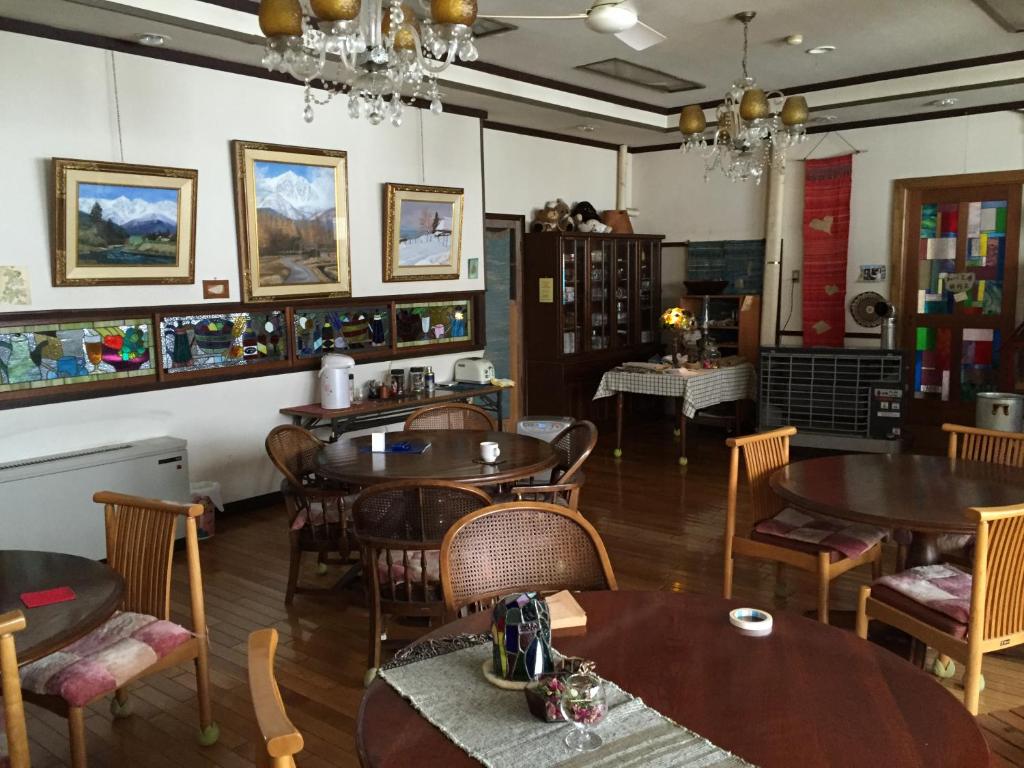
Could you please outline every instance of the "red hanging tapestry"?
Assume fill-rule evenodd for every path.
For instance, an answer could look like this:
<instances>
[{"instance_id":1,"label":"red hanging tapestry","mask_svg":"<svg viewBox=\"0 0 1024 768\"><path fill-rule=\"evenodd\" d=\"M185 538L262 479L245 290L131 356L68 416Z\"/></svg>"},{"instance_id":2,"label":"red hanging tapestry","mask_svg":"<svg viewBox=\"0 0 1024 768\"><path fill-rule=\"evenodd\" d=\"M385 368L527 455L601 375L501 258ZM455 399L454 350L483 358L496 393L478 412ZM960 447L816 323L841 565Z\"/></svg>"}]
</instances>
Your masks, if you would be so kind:
<instances>
[{"instance_id":1,"label":"red hanging tapestry","mask_svg":"<svg viewBox=\"0 0 1024 768\"><path fill-rule=\"evenodd\" d=\"M845 333L847 260L852 172L852 154L838 157L806 161L803 236L803 274L802 307L804 347L843 346Z\"/></svg>"}]
</instances>

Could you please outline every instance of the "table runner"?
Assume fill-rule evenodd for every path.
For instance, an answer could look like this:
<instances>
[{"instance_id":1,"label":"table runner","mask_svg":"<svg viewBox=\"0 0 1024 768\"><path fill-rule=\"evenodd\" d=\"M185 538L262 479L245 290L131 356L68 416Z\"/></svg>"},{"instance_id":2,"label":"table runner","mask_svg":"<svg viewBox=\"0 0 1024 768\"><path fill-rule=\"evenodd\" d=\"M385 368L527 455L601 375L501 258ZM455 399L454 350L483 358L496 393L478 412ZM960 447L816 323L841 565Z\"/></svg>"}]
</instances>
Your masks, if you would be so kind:
<instances>
[{"instance_id":1,"label":"table runner","mask_svg":"<svg viewBox=\"0 0 1024 768\"><path fill-rule=\"evenodd\" d=\"M380 675L421 714L465 752L489 768L529 765L538 768L748 768L750 764L668 719L610 681L604 681L608 708L604 721L594 729L606 743L596 751L585 753L570 752L563 741L571 725L564 723L544 723L530 715L523 692L498 689L484 679L481 667L491 656L490 634L457 637L428 643L423 651L431 657L405 662L400 656L395 662L401 665L382 668ZM416 658L420 649L412 647L412 658Z\"/></svg>"},{"instance_id":2,"label":"table runner","mask_svg":"<svg viewBox=\"0 0 1024 768\"><path fill-rule=\"evenodd\" d=\"M698 372L691 375L682 375L674 373L638 373L615 369L605 372L593 400L624 392L682 398L684 414L688 418L693 418L697 411L723 403L743 399L754 399L756 386L754 367L750 363Z\"/></svg>"}]
</instances>

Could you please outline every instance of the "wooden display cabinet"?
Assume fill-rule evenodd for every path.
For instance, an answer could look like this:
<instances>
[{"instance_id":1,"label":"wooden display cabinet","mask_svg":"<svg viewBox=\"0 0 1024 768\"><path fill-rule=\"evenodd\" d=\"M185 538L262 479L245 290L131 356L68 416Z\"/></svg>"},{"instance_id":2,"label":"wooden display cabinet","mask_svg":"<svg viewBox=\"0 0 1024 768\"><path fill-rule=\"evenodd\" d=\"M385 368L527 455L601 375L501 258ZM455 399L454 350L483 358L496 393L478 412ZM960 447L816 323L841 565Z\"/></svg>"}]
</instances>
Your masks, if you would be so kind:
<instances>
[{"instance_id":1,"label":"wooden display cabinet","mask_svg":"<svg viewBox=\"0 0 1024 768\"><path fill-rule=\"evenodd\" d=\"M757 367L759 359L760 335L761 297L756 295L714 295L710 296L686 295L679 298L679 306L692 312L701 327L705 297L709 303L709 330L723 356L740 355Z\"/></svg>"},{"instance_id":2,"label":"wooden display cabinet","mask_svg":"<svg viewBox=\"0 0 1024 768\"><path fill-rule=\"evenodd\" d=\"M591 401L604 372L626 361L643 361L660 350L660 254L663 236L574 233L530 233L524 239L524 340L527 383L527 413L591 418L595 413Z\"/></svg>"}]
</instances>

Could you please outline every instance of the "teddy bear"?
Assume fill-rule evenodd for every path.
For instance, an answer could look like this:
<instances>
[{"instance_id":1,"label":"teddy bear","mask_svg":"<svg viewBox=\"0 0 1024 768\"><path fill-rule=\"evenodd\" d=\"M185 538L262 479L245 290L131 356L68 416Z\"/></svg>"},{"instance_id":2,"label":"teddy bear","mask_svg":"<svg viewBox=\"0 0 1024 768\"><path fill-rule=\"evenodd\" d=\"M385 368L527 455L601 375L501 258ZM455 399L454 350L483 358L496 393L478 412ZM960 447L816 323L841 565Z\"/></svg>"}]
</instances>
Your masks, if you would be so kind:
<instances>
[{"instance_id":1,"label":"teddy bear","mask_svg":"<svg viewBox=\"0 0 1024 768\"><path fill-rule=\"evenodd\" d=\"M576 223L571 215L569 206L564 200L559 199L546 202L544 208L537 211L530 231L537 232L544 232L557 231L566 232L574 230Z\"/></svg>"}]
</instances>

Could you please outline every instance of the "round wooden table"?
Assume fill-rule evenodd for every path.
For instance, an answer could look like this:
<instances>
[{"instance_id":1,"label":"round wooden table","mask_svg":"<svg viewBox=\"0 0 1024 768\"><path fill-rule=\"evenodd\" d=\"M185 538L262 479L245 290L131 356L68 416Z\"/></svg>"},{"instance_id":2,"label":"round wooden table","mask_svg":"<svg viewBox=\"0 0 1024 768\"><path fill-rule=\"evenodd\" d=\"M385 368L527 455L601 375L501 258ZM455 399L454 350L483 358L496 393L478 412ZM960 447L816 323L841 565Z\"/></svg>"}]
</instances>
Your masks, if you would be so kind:
<instances>
[{"instance_id":1,"label":"round wooden table","mask_svg":"<svg viewBox=\"0 0 1024 768\"><path fill-rule=\"evenodd\" d=\"M789 613L776 613L773 633L765 637L743 636L728 623L727 612L740 604L718 598L667 592L619 592L583 593L577 597L589 617L585 635L554 637L554 646L563 653L595 660L598 672L680 724L762 768L833 766L989 766L991 756L981 731L962 703L927 675L890 652L844 631ZM357 739L362 765L377 768L407 766L455 768L479 765L413 709L391 686L378 678L365 693L358 716ZM438 629L435 636L487 630L490 616L477 614Z\"/></svg>"},{"instance_id":2,"label":"round wooden table","mask_svg":"<svg viewBox=\"0 0 1024 768\"><path fill-rule=\"evenodd\" d=\"M463 430L388 432L386 440L390 443L416 439L430 442L430 448L422 454L369 453L370 435L327 445L318 456L319 470L324 476L358 485L370 485L388 481L434 479L477 485L496 485L522 479L553 468L557 462L557 456L549 444L536 438L512 433ZM480 462L479 442L498 442L501 453L498 465L487 465Z\"/></svg>"},{"instance_id":3,"label":"round wooden table","mask_svg":"<svg viewBox=\"0 0 1024 768\"><path fill-rule=\"evenodd\" d=\"M39 659L79 639L100 625L114 613L121 601L124 585L121 575L102 563L82 557L59 553L19 550L0 550L0 613L18 609L22 611L26 619L26 628L14 635L19 665ZM19 597L26 592L35 592L64 586L70 587L77 597L73 600L32 609L26 608Z\"/></svg>"},{"instance_id":4,"label":"round wooden table","mask_svg":"<svg viewBox=\"0 0 1024 768\"><path fill-rule=\"evenodd\" d=\"M908 553L908 566L936 563L941 558L936 542L941 533L971 534L977 528L965 511L970 507L1000 506L1024 503L1024 470L1002 465L943 457L905 454L854 454L825 457L795 462L776 471L770 479L771 488L788 503L811 512L853 522L907 530L914 533Z\"/></svg>"}]
</instances>

